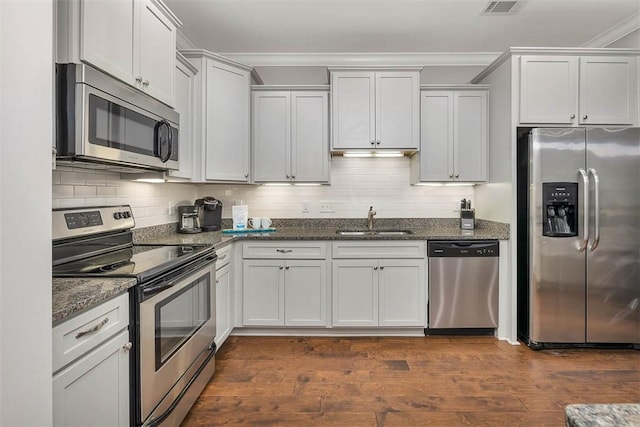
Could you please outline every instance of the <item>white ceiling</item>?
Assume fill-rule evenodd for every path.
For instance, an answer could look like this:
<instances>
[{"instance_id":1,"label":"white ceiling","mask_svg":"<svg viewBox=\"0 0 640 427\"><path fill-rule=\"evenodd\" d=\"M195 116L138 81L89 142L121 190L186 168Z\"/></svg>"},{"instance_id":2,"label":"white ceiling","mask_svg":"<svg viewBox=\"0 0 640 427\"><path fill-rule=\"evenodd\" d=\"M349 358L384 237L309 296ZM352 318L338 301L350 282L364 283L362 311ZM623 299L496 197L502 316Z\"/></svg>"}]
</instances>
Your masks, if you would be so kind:
<instances>
[{"instance_id":1,"label":"white ceiling","mask_svg":"<svg viewBox=\"0 0 640 427\"><path fill-rule=\"evenodd\" d=\"M640 0L525 0L520 2L518 12L512 15L481 15L489 2L485 0L164 0L183 23L181 31L194 45L220 54L249 53L269 54L280 53L358 53L365 54L374 52L485 53L499 53L510 47L578 47L586 45L598 47L596 37L606 40L606 33L616 27L628 32L640 26Z\"/></svg>"}]
</instances>

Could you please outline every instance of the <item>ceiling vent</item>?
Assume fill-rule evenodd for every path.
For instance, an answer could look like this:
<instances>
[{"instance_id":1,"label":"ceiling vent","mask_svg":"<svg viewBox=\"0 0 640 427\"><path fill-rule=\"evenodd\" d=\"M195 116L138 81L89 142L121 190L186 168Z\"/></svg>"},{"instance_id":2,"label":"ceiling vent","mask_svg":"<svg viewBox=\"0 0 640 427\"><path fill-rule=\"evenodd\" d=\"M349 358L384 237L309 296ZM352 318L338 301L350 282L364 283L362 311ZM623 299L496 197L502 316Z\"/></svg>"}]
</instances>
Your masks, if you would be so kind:
<instances>
[{"instance_id":1,"label":"ceiling vent","mask_svg":"<svg viewBox=\"0 0 640 427\"><path fill-rule=\"evenodd\" d=\"M520 8L522 1L502 1L490 1L482 13L484 15L493 15L497 14L504 15L511 15L516 13Z\"/></svg>"}]
</instances>

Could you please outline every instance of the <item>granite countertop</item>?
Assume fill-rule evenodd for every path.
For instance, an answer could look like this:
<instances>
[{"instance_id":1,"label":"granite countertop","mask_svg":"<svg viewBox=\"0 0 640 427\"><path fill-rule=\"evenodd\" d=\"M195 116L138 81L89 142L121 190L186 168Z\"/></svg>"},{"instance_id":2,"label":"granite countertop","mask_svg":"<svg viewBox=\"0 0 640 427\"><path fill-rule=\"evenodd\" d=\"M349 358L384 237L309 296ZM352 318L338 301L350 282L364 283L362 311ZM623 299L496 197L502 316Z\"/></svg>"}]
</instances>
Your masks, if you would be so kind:
<instances>
[{"instance_id":1,"label":"granite countertop","mask_svg":"<svg viewBox=\"0 0 640 427\"><path fill-rule=\"evenodd\" d=\"M628 404L576 404L568 405L565 410L566 425L570 427L625 427L640 426L640 403L630 403Z\"/></svg>"},{"instance_id":2,"label":"granite countertop","mask_svg":"<svg viewBox=\"0 0 640 427\"><path fill-rule=\"evenodd\" d=\"M235 241L250 240L430 240L451 240L509 239L509 225L490 221L476 220L476 230L460 230L458 219L450 218L422 219L389 219L381 218L375 220L375 229L380 230L390 229L403 230L411 230L412 234L391 236L387 235L342 236L335 231L340 230L362 230L366 228L364 219L273 219L274 232L262 232L235 234L226 234L221 231L183 234L177 232L177 223L163 225L133 230L134 242L152 244L209 244L218 249ZM53 278L53 320L54 325L73 315L92 307L125 292L136 284L136 279L118 278ZM222 228L231 228L230 220L224 218Z\"/></svg>"}]
</instances>

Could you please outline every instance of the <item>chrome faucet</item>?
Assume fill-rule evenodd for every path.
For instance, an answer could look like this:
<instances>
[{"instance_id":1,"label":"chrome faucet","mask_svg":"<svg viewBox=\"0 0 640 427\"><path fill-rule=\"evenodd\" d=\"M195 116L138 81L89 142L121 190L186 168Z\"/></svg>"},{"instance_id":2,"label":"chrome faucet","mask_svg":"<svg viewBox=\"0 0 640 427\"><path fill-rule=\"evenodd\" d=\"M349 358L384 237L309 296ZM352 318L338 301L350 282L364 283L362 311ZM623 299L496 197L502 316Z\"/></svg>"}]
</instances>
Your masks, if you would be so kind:
<instances>
[{"instance_id":1,"label":"chrome faucet","mask_svg":"<svg viewBox=\"0 0 640 427\"><path fill-rule=\"evenodd\" d=\"M373 230L373 226L374 216L376 215L376 211L373 211L373 207L371 206L368 212L367 223L367 227L369 231L372 231Z\"/></svg>"}]
</instances>

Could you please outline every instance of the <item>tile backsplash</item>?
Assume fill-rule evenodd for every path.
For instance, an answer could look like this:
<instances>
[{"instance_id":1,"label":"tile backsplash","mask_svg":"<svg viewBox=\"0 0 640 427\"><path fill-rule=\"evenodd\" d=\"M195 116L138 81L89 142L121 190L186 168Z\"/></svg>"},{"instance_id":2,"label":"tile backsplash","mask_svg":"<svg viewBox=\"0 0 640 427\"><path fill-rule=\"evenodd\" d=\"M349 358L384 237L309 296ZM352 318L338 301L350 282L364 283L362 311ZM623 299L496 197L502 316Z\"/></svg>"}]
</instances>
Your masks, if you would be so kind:
<instances>
[{"instance_id":1,"label":"tile backsplash","mask_svg":"<svg viewBox=\"0 0 640 427\"><path fill-rule=\"evenodd\" d=\"M331 185L313 186L285 186L170 183L154 184L137 182L121 179L120 174L86 169L61 167L53 171L53 208L57 208L125 204L131 205L138 228L164 224L177 221L177 206L192 203L197 197L212 196L223 201L223 217L230 218L232 204L248 204L250 216L269 216L273 218L365 218L370 205L374 207L378 218L457 218L460 198L474 199L474 186L410 186L409 181L409 158L353 158L333 157L331 164ZM331 206L333 212L320 212L320 204ZM307 208L309 212L303 212L303 207Z\"/></svg>"},{"instance_id":2,"label":"tile backsplash","mask_svg":"<svg viewBox=\"0 0 640 427\"><path fill-rule=\"evenodd\" d=\"M64 167L58 167L53 173L53 208L59 208L127 204L131 205L137 228L158 225L177 221L177 212L176 205L193 204L197 194L196 185L171 183L154 184L138 182L122 179L119 173L114 173L95 170Z\"/></svg>"},{"instance_id":3,"label":"tile backsplash","mask_svg":"<svg viewBox=\"0 0 640 427\"><path fill-rule=\"evenodd\" d=\"M331 163L331 185L313 186L224 185L220 184L198 185L198 196L212 196L223 201L223 217L231 217L231 207L242 202L248 205L250 216L269 216L275 218L359 218L366 217L369 207L373 206L378 218L436 217L444 218L457 217L461 198L474 199L474 186L413 186L409 184L410 159L406 157L398 158L355 158L333 157ZM320 212L320 205L327 203L332 206L334 212ZM303 213L303 204L308 207L309 213Z\"/></svg>"}]
</instances>

